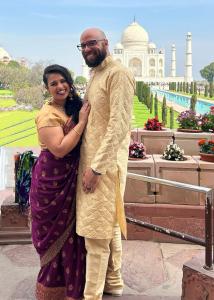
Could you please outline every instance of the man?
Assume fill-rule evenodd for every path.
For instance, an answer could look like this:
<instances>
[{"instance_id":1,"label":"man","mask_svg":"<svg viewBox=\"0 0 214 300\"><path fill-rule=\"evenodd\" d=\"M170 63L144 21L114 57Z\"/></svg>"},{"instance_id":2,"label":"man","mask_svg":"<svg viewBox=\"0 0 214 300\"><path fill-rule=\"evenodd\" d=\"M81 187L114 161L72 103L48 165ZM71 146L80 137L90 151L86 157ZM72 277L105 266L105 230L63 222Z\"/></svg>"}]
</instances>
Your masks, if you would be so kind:
<instances>
[{"instance_id":1,"label":"man","mask_svg":"<svg viewBox=\"0 0 214 300\"><path fill-rule=\"evenodd\" d=\"M122 196L124 192L125 186L128 155L128 148L130 137L130 129L132 106L135 84L133 75L121 64L113 60L109 52L108 45L108 41L103 31L96 28L91 28L86 30L82 33L78 47L81 51L87 65L92 68L91 77L86 93L85 98L89 101L91 108L87 126L82 141L80 163L77 190L77 232L80 236L84 236L87 253L86 262L86 283L84 293L84 300L101 300L103 292L118 296L122 295L123 287L123 282L121 276L121 256L122 252L121 239L121 231L126 237L126 224Z\"/></svg>"}]
</instances>

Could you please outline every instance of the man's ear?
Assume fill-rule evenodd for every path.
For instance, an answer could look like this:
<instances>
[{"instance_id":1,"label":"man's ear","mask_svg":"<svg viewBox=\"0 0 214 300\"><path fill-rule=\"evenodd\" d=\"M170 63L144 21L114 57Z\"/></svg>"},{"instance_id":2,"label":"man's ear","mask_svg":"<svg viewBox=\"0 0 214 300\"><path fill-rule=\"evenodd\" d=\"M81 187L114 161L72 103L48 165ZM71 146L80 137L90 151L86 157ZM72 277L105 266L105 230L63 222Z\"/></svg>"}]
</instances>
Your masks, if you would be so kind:
<instances>
[{"instance_id":1,"label":"man's ear","mask_svg":"<svg viewBox=\"0 0 214 300\"><path fill-rule=\"evenodd\" d=\"M105 39L104 42L107 47L109 44L107 39Z\"/></svg>"}]
</instances>

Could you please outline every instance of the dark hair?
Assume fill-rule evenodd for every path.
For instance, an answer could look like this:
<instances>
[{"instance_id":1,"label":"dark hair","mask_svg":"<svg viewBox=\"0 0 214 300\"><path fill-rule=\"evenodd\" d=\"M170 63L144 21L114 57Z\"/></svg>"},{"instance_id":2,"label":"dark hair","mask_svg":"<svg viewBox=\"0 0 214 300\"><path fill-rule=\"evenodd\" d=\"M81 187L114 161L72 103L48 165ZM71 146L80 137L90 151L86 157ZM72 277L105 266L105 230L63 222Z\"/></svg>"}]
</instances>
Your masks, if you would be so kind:
<instances>
[{"instance_id":1,"label":"dark hair","mask_svg":"<svg viewBox=\"0 0 214 300\"><path fill-rule=\"evenodd\" d=\"M79 97L73 84L73 80L70 73L67 68L57 64L47 66L44 70L43 77L43 81L47 88L48 84L48 78L49 74L57 73L63 76L63 77L66 81L71 89L69 95L66 100L65 105L65 111L68 116L72 116L73 122L78 123L79 112L82 106L82 99Z\"/></svg>"}]
</instances>

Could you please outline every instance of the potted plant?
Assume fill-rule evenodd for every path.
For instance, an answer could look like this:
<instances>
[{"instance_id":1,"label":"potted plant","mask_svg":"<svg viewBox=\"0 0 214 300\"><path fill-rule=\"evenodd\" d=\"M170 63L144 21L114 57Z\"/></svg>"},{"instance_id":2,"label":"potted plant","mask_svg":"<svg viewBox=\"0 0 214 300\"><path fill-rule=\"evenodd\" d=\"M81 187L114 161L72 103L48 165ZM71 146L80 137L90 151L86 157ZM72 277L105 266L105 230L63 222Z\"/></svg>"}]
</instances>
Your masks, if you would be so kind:
<instances>
[{"instance_id":1,"label":"potted plant","mask_svg":"<svg viewBox=\"0 0 214 300\"><path fill-rule=\"evenodd\" d=\"M162 123L160 122L159 121L157 116L151 119L149 118L145 124L145 129L148 130L154 131L158 131L162 130Z\"/></svg>"},{"instance_id":2,"label":"potted plant","mask_svg":"<svg viewBox=\"0 0 214 300\"><path fill-rule=\"evenodd\" d=\"M209 114L205 114L202 116L201 125L201 129L206 132L214 132L214 114L213 114L210 112Z\"/></svg>"},{"instance_id":3,"label":"potted plant","mask_svg":"<svg viewBox=\"0 0 214 300\"><path fill-rule=\"evenodd\" d=\"M214 140L200 139L202 140L199 140L198 144L200 148L200 159L204 161L213 162L214 162Z\"/></svg>"},{"instance_id":4,"label":"potted plant","mask_svg":"<svg viewBox=\"0 0 214 300\"><path fill-rule=\"evenodd\" d=\"M163 157L162 158L166 160L175 161L182 161L186 160L186 157L184 155L184 150L179 147L175 142L175 138L173 138L173 141L169 143L166 147L166 148L163 153Z\"/></svg>"},{"instance_id":5,"label":"potted plant","mask_svg":"<svg viewBox=\"0 0 214 300\"><path fill-rule=\"evenodd\" d=\"M138 159L142 159L146 158L146 149L143 143L136 142L132 142L131 144L130 142L129 149L129 159L133 160Z\"/></svg>"},{"instance_id":6,"label":"potted plant","mask_svg":"<svg viewBox=\"0 0 214 300\"><path fill-rule=\"evenodd\" d=\"M190 110L186 110L186 111L181 112L178 117L177 120L179 124L179 128L177 129L178 131L187 132L202 132L201 127L200 129L201 123L201 115L197 115L194 111Z\"/></svg>"}]
</instances>

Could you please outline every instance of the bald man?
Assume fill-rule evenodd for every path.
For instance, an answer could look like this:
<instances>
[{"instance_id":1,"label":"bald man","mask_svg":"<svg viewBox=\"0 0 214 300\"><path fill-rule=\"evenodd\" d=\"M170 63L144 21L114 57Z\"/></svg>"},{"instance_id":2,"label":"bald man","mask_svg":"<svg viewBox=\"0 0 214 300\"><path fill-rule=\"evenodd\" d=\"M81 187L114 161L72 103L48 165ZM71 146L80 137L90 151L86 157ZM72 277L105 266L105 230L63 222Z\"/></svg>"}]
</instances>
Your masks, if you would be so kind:
<instances>
[{"instance_id":1,"label":"bald man","mask_svg":"<svg viewBox=\"0 0 214 300\"><path fill-rule=\"evenodd\" d=\"M109 46L107 38L103 31L97 28L91 28L86 30L82 33L78 47L82 53L86 63L92 70L92 75L88 85L85 97L91 105L91 109L86 129L82 141L80 163L77 190L77 233L81 236L85 237L85 243L87 252L86 263L86 281L84 295L84 300L98 300L102 299L103 292L116 296L122 295L123 287L123 283L121 275L121 257L122 253L121 238L121 230L126 238L126 223L124 211L123 197L125 186L128 157L128 149L130 137L132 106L135 84L133 76L123 65L113 60L109 52Z\"/></svg>"}]
</instances>

